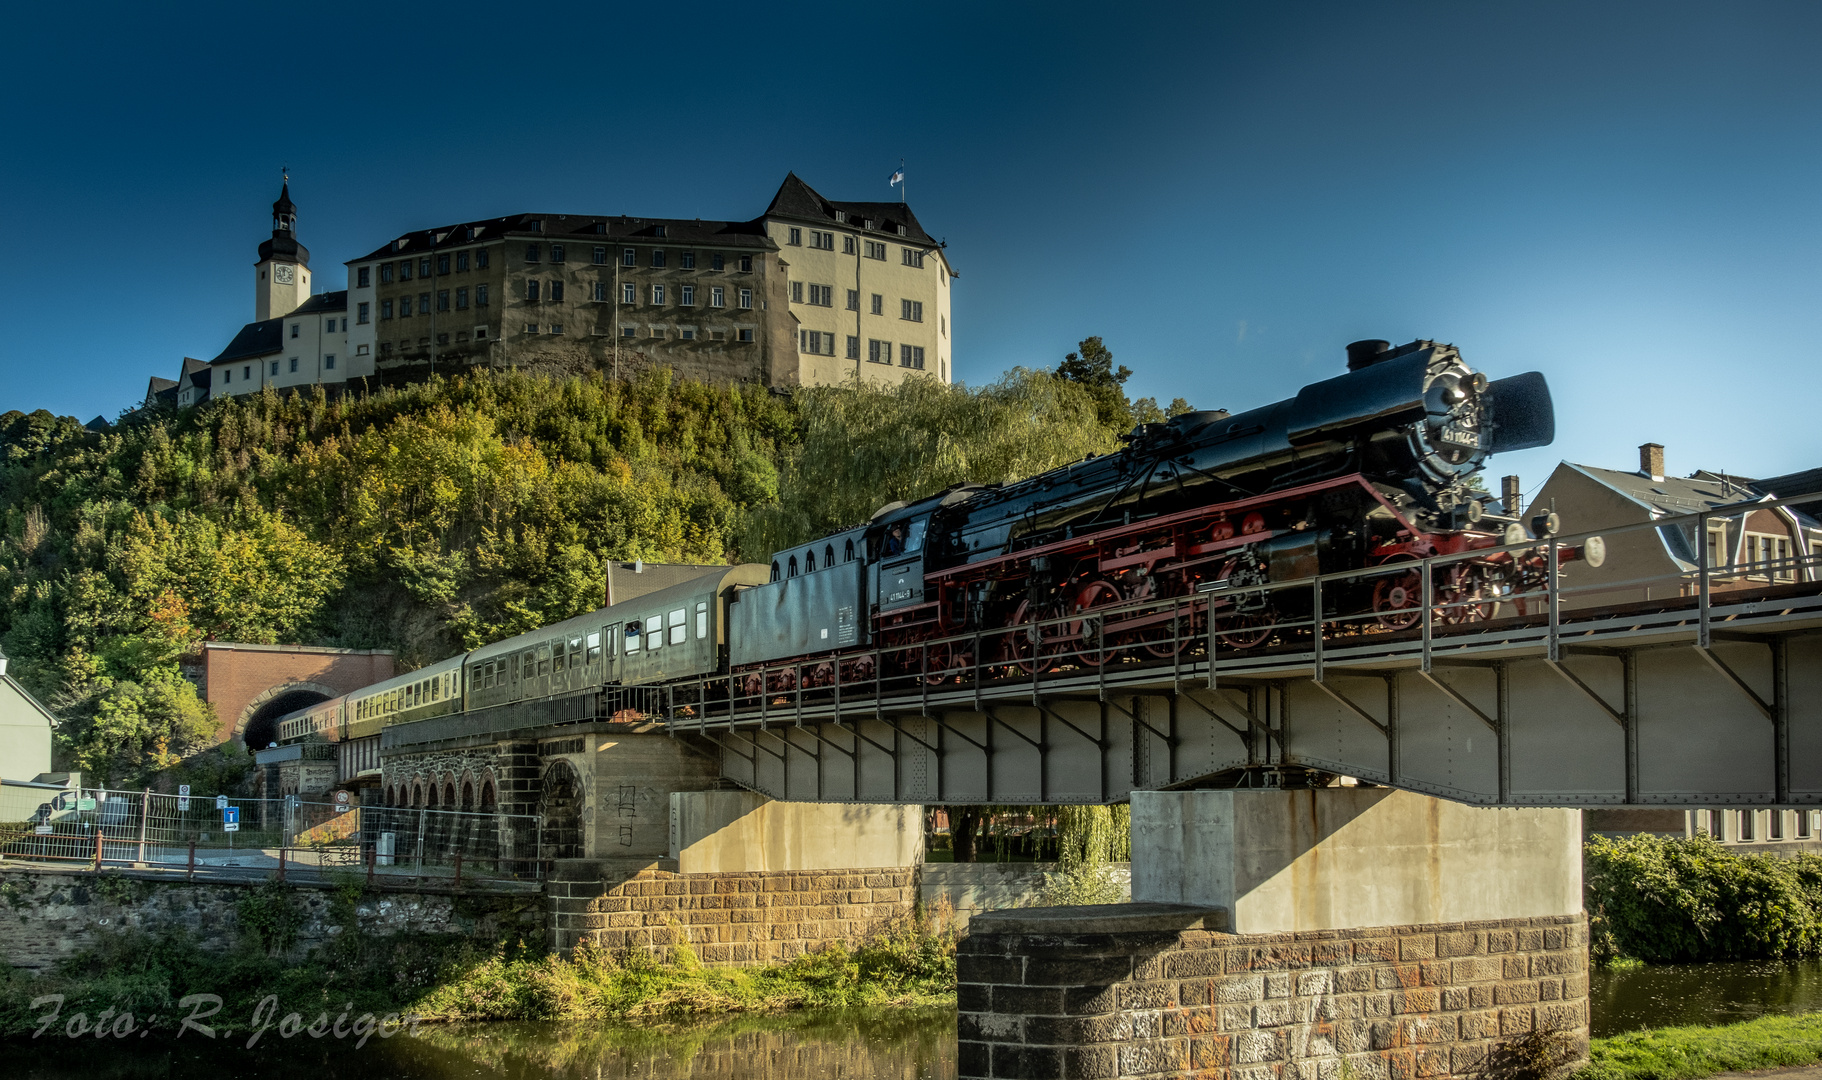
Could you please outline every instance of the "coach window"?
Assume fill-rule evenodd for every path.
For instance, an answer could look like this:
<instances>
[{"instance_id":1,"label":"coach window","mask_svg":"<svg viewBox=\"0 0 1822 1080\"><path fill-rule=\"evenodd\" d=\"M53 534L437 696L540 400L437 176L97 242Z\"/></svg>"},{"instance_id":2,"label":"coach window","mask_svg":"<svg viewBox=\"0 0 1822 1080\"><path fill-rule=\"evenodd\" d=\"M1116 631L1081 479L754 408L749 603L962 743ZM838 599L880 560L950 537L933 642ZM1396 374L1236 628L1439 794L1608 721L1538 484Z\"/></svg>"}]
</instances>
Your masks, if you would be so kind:
<instances>
[{"instance_id":1,"label":"coach window","mask_svg":"<svg viewBox=\"0 0 1822 1080\"><path fill-rule=\"evenodd\" d=\"M688 626L686 609L677 609L669 613L670 631L670 645L680 645L686 643L688 639Z\"/></svg>"},{"instance_id":2,"label":"coach window","mask_svg":"<svg viewBox=\"0 0 1822 1080\"><path fill-rule=\"evenodd\" d=\"M551 653L551 646L547 643L537 647L537 661L536 674L540 677L546 676L550 673L552 660Z\"/></svg>"},{"instance_id":3,"label":"coach window","mask_svg":"<svg viewBox=\"0 0 1822 1080\"><path fill-rule=\"evenodd\" d=\"M708 628L709 618L707 602L699 602L696 606L696 638L700 640L708 637Z\"/></svg>"},{"instance_id":4,"label":"coach window","mask_svg":"<svg viewBox=\"0 0 1822 1080\"><path fill-rule=\"evenodd\" d=\"M528 649L521 655L520 666L521 678L526 679L534 678L536 674L536 657L535 650Z\"/></svg>"},{"instance_id":5,"label":"coach window","mask_svg":"<svg viewBox=\"0 0 1822 1080\"><path fill-rule=\"evenodd\" d=\"M581 665L585 662L584 644L582 635L570 636L568 649L569 657L569 662L572 667ZM588 659L591 663L594 658L592 655ZM591 651L598 653L598 647Z\"/></svg>"},{"instance_id":6,"label":"coach window","mask_svg":"<svg viewBox=\"0 0 1822 1080\"><path fill-rule=\"evenodd\" d=\"M551 642L549 646L552 654L552 662L551 669L553 673L562 673L565 669L566 654L564 639L558 638Z\"/></svg>"},{"instance_id":7,"label":"coach window","mask_svg":"<svg viewBox=\"0 0 1822 1080\"><path fill-rule=\"evenodd\" d=\"M640 647L641 624L636 620L626 622L624 630L625 652L630 655L637 652Z\"/></svg>"},{"instance_id":8,"label":"coach window","mask_svg":"<svg viewBox=\"0 0 1822 1080\"><path fill-rule=\"evenodd\" d=\"M597 663L601 657L601 650L602 635L598 632L592 632L587 635L586 646L586 662L591 665Z\"/></svg>"},{"instance_id":9,"label":"coach window","mask_svg":"<svg viewBox=\"0 0 1822 1080\"><path fill-rule=\"evenodd\" d=\"M647 617L645 621L645 641L647 650L660 648L664 642L664 630L665 622L662 613Z\"/></svg>"}]
</instances>

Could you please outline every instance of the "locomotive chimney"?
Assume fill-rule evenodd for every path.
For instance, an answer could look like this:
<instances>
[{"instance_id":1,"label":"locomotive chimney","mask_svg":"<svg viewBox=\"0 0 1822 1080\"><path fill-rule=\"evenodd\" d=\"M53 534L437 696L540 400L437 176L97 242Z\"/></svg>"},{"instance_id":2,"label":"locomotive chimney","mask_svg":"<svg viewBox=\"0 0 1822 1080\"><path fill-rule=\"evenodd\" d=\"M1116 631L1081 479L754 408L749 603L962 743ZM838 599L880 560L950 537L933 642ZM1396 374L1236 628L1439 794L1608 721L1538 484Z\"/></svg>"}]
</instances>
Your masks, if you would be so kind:
<instances>
[{"instance_id":1,"label":"locomotive chimney","mask_svg":"<svg viewBox=\"0 0 1822 1080\"><path fill-rule=\"evenodd\" d=\"M1378 339L1366 339L1351 343L1346 346L1347 366L1350 372L1363 369L1377 362L1380 357L1390 349L1391 345L1389 341Z\"/></svg>"},{"instance_id":2,"label":"locomotive chimney","mask_svg":"<svg viewBox=\"0 0 1822 1080\"><path fill-rule=\"evenodd\" d=\"M1656 481L1664 480L1665 473L1664 448L1662 444L1649 443L1639 446L1640 473Z\"/></svg>"},{"instance_id":3,"label":"locomotive chimney","mask_svg":"<svg viewBox=\"0 0 1822 1080\"><path fill-rule=\"evenodd\" d=\"M1515 475L1508 475L1501 479L1502 504L1506 515L1515 517L1523 513L1523 496L1519 477Z\"/></svg>"}]
</instances>

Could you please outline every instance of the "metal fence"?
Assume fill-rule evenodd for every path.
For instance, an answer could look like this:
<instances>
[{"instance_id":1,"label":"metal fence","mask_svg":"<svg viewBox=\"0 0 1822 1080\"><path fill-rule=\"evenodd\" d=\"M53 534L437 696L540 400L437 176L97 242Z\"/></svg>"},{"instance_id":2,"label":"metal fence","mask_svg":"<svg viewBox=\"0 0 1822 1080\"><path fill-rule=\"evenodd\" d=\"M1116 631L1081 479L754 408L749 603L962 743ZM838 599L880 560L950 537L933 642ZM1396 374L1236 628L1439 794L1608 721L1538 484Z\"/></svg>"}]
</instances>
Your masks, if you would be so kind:
<instances>
[{"instance_id":1,"label":"metal fence","mask_svg":"<svg viewBox=\"0 0 1822 1080\"><path fill-rule=\"evenodd\" d=\"M91 788L59 790L36 786L0 785L0 857L49 863L140 866L209 874L358 872L373 876L443 879L540 880L544 869L538 816L341 804L289 797L266 799L225 796L181 796Z\"/></svg>"}]
</instances>

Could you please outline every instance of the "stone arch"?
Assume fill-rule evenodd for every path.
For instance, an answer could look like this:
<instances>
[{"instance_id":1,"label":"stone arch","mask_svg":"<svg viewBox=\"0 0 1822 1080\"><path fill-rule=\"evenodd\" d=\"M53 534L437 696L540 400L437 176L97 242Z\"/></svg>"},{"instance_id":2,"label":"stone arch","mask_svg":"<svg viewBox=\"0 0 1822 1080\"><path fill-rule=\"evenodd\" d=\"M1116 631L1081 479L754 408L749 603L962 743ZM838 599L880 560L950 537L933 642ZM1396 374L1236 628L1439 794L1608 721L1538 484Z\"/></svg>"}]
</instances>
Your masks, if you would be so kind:
<instances>
[{"instance_id":1,"label":"stone arch","mask_svg":"<svg viewBox=\"0 0 1822 1080\"><path fill-rule=\"evenodd\" d=\"M544 773L540 791L539 812L542 816L541 839L542 856L547 859L571 859L584 857L582 818L584 794L582 781L573 765L566 760L558 759L550 762Z\"/></svg>"},{"instance_id":2,"label":"stone arch","mask_svg":"<svg viewBox=\"0 0 1822 1080\"><path fill-rule=\"evenodd\" d=\"M274 685L254 697L235 720L234 733L250 751L264 749L268 744L277 740L277 720L285 715L341 695L341 691L317 682L296 680Z\"/></svg>"}]
</instances>

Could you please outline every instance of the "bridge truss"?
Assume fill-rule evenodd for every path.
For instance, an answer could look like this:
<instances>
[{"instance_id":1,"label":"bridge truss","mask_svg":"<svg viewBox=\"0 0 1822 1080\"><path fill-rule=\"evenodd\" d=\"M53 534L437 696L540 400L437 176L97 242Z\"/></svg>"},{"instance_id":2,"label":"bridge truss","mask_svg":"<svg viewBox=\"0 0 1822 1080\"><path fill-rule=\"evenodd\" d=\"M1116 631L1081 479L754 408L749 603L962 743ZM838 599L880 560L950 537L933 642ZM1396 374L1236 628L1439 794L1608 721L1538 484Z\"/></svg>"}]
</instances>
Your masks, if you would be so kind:
<instances>
[{"instance_id":1,"label":"bridge truss","mask_svg":"<svg viewBox=\"0 0 1822 1080\"><path fill-rule=\"evenodd\" d=\"M1473 804L1581 807L1822 805L1822 554L1711 568L1703 544L1694 567L1658 577L1580 584L1549 545L1547 584L1529 593L1442 603L1436 595L1452 564L1483 552L1085 611L1040 623L790 664L668 687L660 709L670 732L718 754L726 778L782 800L913 803L1101 803L1125 800L1133 790L1307 784L1338 774ZM1323 592L1382 578L1410 584L1413 602L1366 612L1336 611ZM1610 549L1622 534L1675 528L1700 538L1720 509L1603 532ZM1299 618L1221 615L1247 594L1281 594L1278 610L1303 610ZM1752 504L1763 509L1810 497Z\"/></svg>"}]
</instances>

